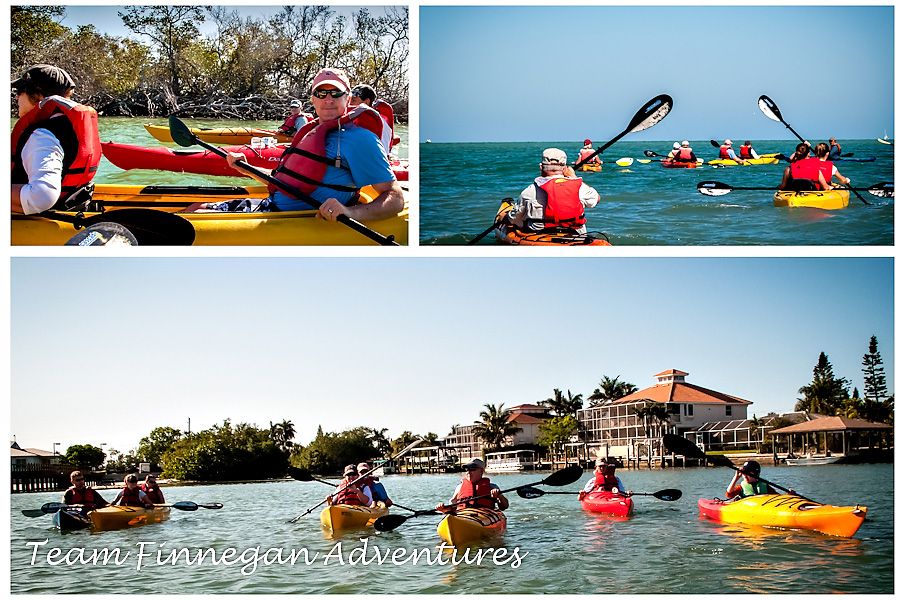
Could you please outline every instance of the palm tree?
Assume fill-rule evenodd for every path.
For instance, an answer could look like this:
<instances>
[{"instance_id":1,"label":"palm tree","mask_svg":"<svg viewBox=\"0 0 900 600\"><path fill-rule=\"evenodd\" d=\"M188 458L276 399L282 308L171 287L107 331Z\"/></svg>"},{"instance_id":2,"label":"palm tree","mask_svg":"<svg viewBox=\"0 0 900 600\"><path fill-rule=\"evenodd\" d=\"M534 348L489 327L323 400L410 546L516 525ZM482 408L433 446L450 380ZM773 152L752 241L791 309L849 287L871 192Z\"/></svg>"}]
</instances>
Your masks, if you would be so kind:
<instances>
[{"instance_id":1,"label":"palm tree","mask_svg":"<svg viewBox=\"0 0 900 600\"><path fill-rule=\"evenodd\" d=\"M473 435L482 440L488 450L502 447L506 438L523 430L514 421L510 422L509 418L512 414L509 409L503 409L503 402L499 406L485 404L486 410L479 414L482 421L474 426L472 430Z\"/></svg>"},{"instance_id":2,"label":"palm tree","mask_svg":"<svg viewBox=\"0 0 900 600\"><path fill-rule=\"evenodd\" d=\"M571 390L567 390L568 397L564 397L560 389L554 389L554 396L538 403L539 405L548 407L555 416L564 417L569 415L574 416L578 410L582 408L583 404L582 395L578 394L573 396Z\"/></svg>"},{"instance_id":3,"label":"palm tree","mask_svg":"<svg viewBox=\"0 0 900 600\"><path fill-rule=\"evenodd\" d=\"M390 455L392 449L390 441L386 436L387 428L378 429L370 428L364 428L377 451L383 456L386 456Z\"/></svg>"},{"instance_id":4,"label":"palm tree","mask_svg":"<svg viewBox=\"0 0 900 600\"><path fill-rule=\"evenodd\" d=\"M292 441L296 433L293 423L289 420L285 420L280 423L274 425L270 420L270 434L273 440L280 449L285 450L289 448L293 445Z\"/></svg>"},{"instance_id":5,"label":"palm tree","mask_svg":"<svg viewBox=\"0 0 900 600\"><path fill-rule=\"evenodd\" d=\"M595 406L616 400L638 391L638 388L633 384L619 381L619 375L612 379L605 375L599 384L600 387L593 392L588 398L591 406Z\"/></svg>"}]
</instances>

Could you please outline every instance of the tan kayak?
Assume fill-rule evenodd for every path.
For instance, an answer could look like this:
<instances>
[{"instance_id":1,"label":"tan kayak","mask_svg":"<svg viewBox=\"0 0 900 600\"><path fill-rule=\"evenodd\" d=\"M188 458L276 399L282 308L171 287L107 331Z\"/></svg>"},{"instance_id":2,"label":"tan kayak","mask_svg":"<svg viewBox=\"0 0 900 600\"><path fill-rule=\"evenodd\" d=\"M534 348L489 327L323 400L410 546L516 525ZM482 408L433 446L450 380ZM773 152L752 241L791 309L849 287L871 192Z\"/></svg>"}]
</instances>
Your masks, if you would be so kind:
<instances>
[{"instance_id":1,"label":"tan kayak","mask_svg":"<svg viewBox=\"0 0 900 600\"><path fill-rule=\"evenodd\" d=\"M326 506L320 514L322 524L333 531L368 527L378 518L389 514L389 510L382 502L377 502L371 507L341 504Z\"/></svg>"}]
</instances>

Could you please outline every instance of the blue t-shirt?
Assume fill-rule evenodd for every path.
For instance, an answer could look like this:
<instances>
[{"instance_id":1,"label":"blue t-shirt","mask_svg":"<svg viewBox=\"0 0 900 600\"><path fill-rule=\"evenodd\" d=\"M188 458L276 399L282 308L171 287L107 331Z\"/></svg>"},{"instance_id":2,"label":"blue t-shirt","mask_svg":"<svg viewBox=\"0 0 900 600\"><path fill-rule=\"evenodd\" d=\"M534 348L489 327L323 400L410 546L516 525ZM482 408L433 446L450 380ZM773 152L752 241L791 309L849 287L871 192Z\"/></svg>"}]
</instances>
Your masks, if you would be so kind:
<instances>
[{"instance_id":1,"label":"blue t-shirt","mask_svg":"<svg viewBox=\"0 0 900 600\"><path fill-rule=\"evenodd\" d=\"M385 150L377 136L367 129L349 123L342 128L329 131L326 136L326 158L337 158L339 148L342 165L350 169L328 166L322 179L323 183L361 188L365 186L396 180ZM273 199L278 209L282 211L309 210L315 208L300 200L294 199L276 190ZM335 198L344 205L356 195L354 194L320 186L309 195L322 203L329 198Z\"/></svg>"}]
</instances>

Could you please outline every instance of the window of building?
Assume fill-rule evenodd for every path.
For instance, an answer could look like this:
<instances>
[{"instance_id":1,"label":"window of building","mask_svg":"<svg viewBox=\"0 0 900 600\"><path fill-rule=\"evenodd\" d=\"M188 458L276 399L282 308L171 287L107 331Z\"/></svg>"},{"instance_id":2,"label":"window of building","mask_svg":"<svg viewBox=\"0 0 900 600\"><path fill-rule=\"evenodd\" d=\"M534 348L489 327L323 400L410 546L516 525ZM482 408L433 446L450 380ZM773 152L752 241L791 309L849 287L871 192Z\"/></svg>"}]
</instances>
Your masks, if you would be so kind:
<instances>
[{"instance_id":1,"label":"window of building","mask_svg":"<svg viewBox=\"0 0 900 600\"><path fill-rule=\"evenodd\" d=\"M693 409L693 405L691 404L685 404L684 407L684 415L687 416L693 416L694 411Z\"/></svg>"},{"instance_id":2,"label":"window of building","mask_svg":"<svg viewBox=\"0 0 900 600\"><path fill-rule=\"evenodd\" d=\"M726 405L725 408L725 415L728 416L732 416L732 408L730 405Z\"/></svg>"}]
</instances>

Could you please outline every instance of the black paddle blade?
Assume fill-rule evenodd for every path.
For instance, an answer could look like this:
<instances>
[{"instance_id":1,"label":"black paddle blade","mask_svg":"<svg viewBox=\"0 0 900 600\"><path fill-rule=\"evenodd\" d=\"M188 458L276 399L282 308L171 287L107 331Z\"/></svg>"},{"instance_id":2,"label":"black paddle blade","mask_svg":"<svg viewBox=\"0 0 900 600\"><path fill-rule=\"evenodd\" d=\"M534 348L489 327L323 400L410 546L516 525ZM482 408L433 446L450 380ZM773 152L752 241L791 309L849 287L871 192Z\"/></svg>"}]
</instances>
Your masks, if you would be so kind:
<instances>
[{"instance_id":1,"label":"black paddle blade","mask_svg":"<svg viewBox=\"0 0 900 600\"><path fill-rule=\"evenodd\" d=\"M199 505L193 502L189 501L183 501L172 504L171 507L179 510L192 512L198 510Z\"/></svg>"},{"instance_id":2,"label":"black paddle blade","mask_svg":"<svg viewBox=\"0 0 900 600\"><path fill-rule=\"evenodd\" d=\"M307 470L289 466L288 469L288 475L294 479L300 481L308 482L313 480L311 473Z\"/></svg>"},{"instance_id":3,"label":"black paddle blade","mask_svg":"<svg viewBox=\"0 0 900 600\"><path fill-rule=\"evenodd\" d=\"M710 140L711 145L716 148L720 148L720 144L715 140Z\"/></svg>"},{"instance_id":4,"label":"black paddle blade","mask_svg":"<svg viewBox=\"0 0 900 600\"><path fill-rule=\"evenodd\" d=\"M654 152L649 150L644 150L644 155L650 158L659 157L660 157L660 155Z\"/></svg>"},{"instance_id":5,"label":"black paddle blade","mask_svg":"<svg viewBox=\"0 0 900 600\"><path fill-rule=\"evenodd\" d=\"M178 145L188 147L197 144L198 139L182 121L173 115L168 117L170 133L173 139Z\"/></svg>"},{"instance_id":6,"label":"black paddle blade","mask_svg":"<svg viewBox=\"0 0 900 600\"><path fill-rule=\"evenodd\" d=\"M41 511L46 514L58 512L58 511L69 508L69 506L63 503L52 502L50 503L46 503L41 507Z\"/></svg>"},{"instance_id":7,"label":"black paddle blade","mask_svg":"<svg viewBox=\"0 0 900 600\"><path fill-rule=\"evenodd\" d=\"M894 198L894 182L883 182L872 186L867 189L869 193L875 196L883 198Z\"/></svg>"},{"instance_id":8,"label":"black paddle blade","mask_svg":"<svg viewBox=\"0 0 900 600\"><path fill-rule=\"evenodd\" d=\"M550 475L541 482L541 484L553 486L564 486L576 482L582 476L583 471L580 465L572 465Z\"/></svg>"},{"instance_id":9,"label":"black paddle blade","mask_svg":"<svg viewBox=\"0 0 900 600\"><path fill-rule=\"evenodd\" d=\"M698 183L697 188L700 193L709 196L722 196L735 189L731 186L720 182L712 181L705 181Z\"/></svg>"},{"instance_id":10,"label":"black paddle blade","mask_svg":"<svg viewBox=\"0 0 900 600\"><path fill-rule=\"evenodd\" d=\"M784 121L776 104L766 95L761 95L758 101L758 105L761 111L769 118L783 123Z\"/></svg>"},{"instance_id":11,"label":"black paddle blade","mask_svg":"<svg viewBox=\"0 0 900 600\"><path fill-rule=\"evenodd\" d=\"M215 503L209 503L199 504L197 505L201 508L208 509L219 509L223 508L223 504L219 502L213 502Z\"/></svg>"},{"instance_id":12,"label":"black paddle blade","mask_svg":"<svg viewBox=\"0 0 900 600\"><path fill-rule=\"evenodd\" d=\"M86 228L65 242L65 246L127 246L138 245L138 242L134 235L125 227L117 223L103 222Z\"/></svg>"},{"instance_id":13,"label":"black paddle blade","mask_svg":"<svg viewBox=\"0 0 900 600\"><path fill-rule=\"evenodd\" d=\"M22 514L28 517L33 517L31 518L45 516L47 513L40 509L22 509Z\"/></svg>"},{"instance_id":14,"label":"black paddle blade","mask_svg":"<svg viewBox=\"0 0 900 600\"><path fill-rule=\"evenodd\" d=\"M682 497L682 491L677 489L663 489L651 495L661 500L668 501L676 501Z\"/></svg>"},{"instance_id":15,"label":"black paddle blade","mask_svg":"<svg viewBox=\"0 0 900 600\"><path fill-rule=\"evenodd\" d=\"M394 530L405 522L410 517L402 515L389 514L376 519L373 525L377 531L385 532Z\"/></svg>"},{"instance_id":16,"label":"black paddle blade","mask_svg":"<svg viewBox=\"0 0 900 600\"><path fill-rule=\"evenodd\" d=\"M663 434L663 445L671 453L685 456L689 458L707 458L707 455L694 444L683 437L672 434Z\"/></svg>"},{"instance_id":17,"label":"black paddle blade","mask_svg":"<svg viewBox=\"0 0 900 600\"><path fill-rule=\"evenodd\" d=\"M175 214L156 210L135 208L108 211L91 217L83 223L88 226L106 222L118 224L128 229L137 240L139 245L158 245L187 246L192 244L195 238L195 231L192 224L187 220Z\"/></svg>"},{"instance_id":18,"label":"black paddle blade","mask_svg":"<svg viewBox=\"0 0 900 600\"><path fill-rule=\"evenodd\" d=\"M545 492L537 488L533 487L525 487L517 490L517 495L523 498L531 499L543 496Z\"/></svg>"},{"instance_id":19,"label":"black paddle blade","mask_svg":"<svg viewBox=\"0 0 900 600\"><path fill-rule=\"evenodd\" d=\"M636 132L641 131L653 126L659 122L671 111L673 104L673 99L668 94L662 94L647 102L634 116L628 126L627 132Z\"/></svg>"}]
</instances>

